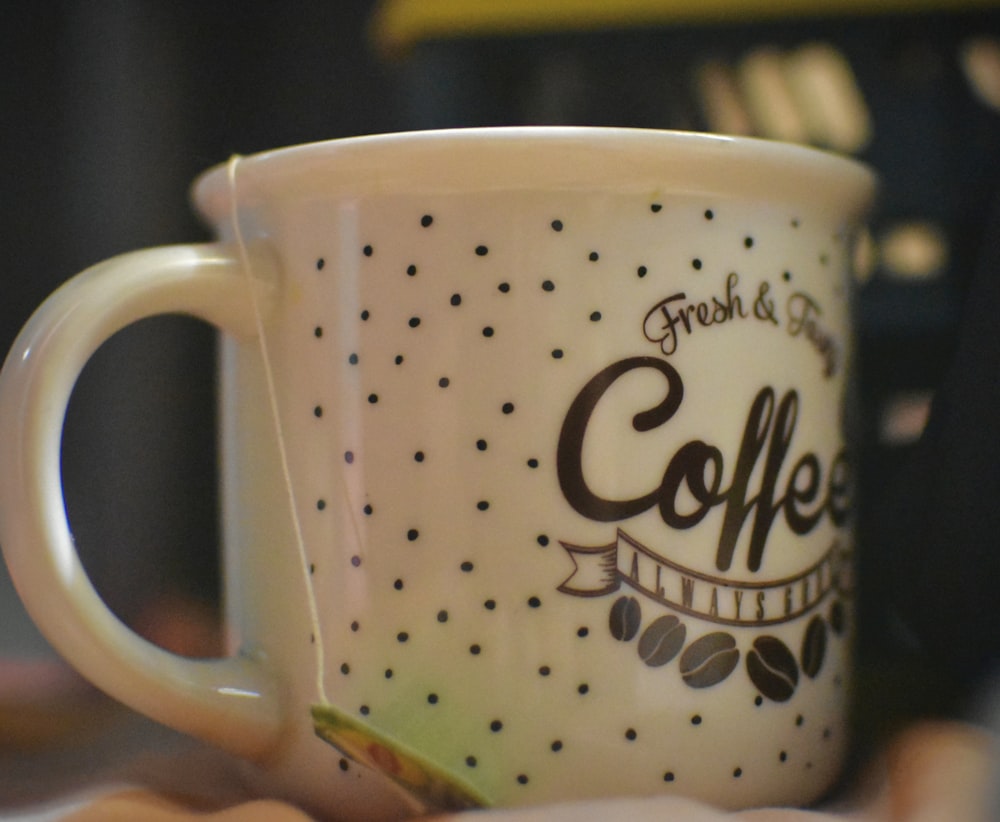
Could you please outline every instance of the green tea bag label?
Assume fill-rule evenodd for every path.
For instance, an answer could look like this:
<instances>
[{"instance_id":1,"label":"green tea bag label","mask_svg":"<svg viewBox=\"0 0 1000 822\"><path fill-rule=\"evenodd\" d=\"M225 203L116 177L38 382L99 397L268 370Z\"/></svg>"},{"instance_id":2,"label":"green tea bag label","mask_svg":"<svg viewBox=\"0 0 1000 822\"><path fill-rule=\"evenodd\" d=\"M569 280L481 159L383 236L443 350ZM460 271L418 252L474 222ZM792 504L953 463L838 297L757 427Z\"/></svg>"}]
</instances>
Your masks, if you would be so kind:
<instances>
[{"instance_id":1,"label":"green tea bag label","mask_svg":"<svg viewBox=\"0 0 1000 822\"><path fill-rule=\"evenodd\" d=\"M347 757L390 778L429 809L440 810L459 810L487 807L493 804L467 782L398 741L357 720L329 705L314 705L311 710L315 733Z\"/></svg>"}]
</instances>

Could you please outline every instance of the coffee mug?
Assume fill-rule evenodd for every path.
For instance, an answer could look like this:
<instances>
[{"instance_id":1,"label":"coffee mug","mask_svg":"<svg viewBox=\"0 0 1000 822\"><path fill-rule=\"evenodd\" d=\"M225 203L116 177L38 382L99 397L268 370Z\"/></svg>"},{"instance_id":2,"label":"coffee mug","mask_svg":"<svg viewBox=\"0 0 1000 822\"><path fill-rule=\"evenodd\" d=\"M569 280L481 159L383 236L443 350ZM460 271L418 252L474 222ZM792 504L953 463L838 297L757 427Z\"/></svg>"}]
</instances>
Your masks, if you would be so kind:
<instances>
[{"instance_id":1,"label":"coffee mug","mask_svg":"<svg viewBox=\"0 0 1000 822\"><path fill-rule=\"evenodd\" d=\"M392 818L434 807L511 806L615 795L680 795L729 808L814 801L834 784L848 744L847 707L852 671L851 267L853 242L873 192L873 175L855 162L799 146L674 132L558 127L444 131L352 138L236 158L204 175L193 188L197 208L218 233L217 243L142 250L101 263L64 284L32 317L7 359L0 382L0 538L12 576L33 618L56 648L97 686L146 715L244 757L261 790L344 818ZM59 487L60 430L74 381L97 346L128 323L167 311L190 313L223 330L219 360L224 589L229 658L186 660L150 645L114 619L88 582L73 546Z\"/></svg>"}]
</instances>

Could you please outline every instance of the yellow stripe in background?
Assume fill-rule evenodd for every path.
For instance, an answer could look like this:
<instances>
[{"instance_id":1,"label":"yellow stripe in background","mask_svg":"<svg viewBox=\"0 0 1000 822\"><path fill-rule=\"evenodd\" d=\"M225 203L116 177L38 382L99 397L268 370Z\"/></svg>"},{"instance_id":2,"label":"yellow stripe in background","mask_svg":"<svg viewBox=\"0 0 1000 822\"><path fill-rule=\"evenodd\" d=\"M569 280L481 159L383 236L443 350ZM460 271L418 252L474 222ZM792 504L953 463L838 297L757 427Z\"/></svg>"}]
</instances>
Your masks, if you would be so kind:
<instances>
[{"instance_id":1,"label":"yellow stripe in background","mask_svg":"<svg viewBox=\"0 0 1000 822\"><path fill-rule=\"evenodd\" d=\"M383 0L377 7L372 23L372 32L377 48L385 56L401 56L411 45L425 40L444 38L590 31L608 28L627 28L687 22L730 22L829 15L854 15L963 10L997 7L997 0Z\"/></svg>"}]
</instances>

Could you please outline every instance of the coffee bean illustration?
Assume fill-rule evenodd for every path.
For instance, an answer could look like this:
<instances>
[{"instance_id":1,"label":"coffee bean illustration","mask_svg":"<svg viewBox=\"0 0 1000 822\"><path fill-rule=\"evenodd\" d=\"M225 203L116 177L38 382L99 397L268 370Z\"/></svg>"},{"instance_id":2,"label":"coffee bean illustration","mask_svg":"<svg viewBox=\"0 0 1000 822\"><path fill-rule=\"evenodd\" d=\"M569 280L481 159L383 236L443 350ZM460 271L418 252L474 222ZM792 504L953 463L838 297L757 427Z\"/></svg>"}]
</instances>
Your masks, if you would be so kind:
<instances>
[{"instance_id":1,"label":"coffee bean illustration","mask_svg":"<svg viewBox=\"0 0 1000 822\"><path fill-rule=\"evenodd\" d=\"M638 654L648 666L655 667L665 665L673 659L682 649L686 636L686 628L675 615L665 615L656 619L647 627L639 638L638 647Z\"/></svg>"},{"instance_id":2,"label":"coffee bean illustration","mask_svg":"<svg viewBox=\"0 0 1000 822\"><path fill-rule=\"evenodd\" d=\"M684 651L679 662L682 677L686 684L694 688L704 688L713 686L725 680L737 666L740 655L734 637L724 632L714 632L698 638Z\"/></svg>"},{"instance_id":3,"label":"coffee bean illustration","mask_svg":"<svg viewBox=\"0 0 1000 822\"><path fill-rule=\"evenodd\" d=\"M845 609L842 601L838 599L833 602L830 609L829 618L830 626L837 635L842 635L846 627L846 618Z\"/></svg>"},{"instance_id":4,"label":"coffee bean illustration","mask_svg":"<svg viewBox=\"0 0 1000 822\"><path fill-rule=\"evenodd\" d=\"M631 641L638 632L641 622L641 608L635 597L622 596L613 603L609 618L609 625L612 636L621 641Z\"/></svg>"},{"instance_id":5,"label":"coffee bean illustration","mask_svg":"<svg viewBox=\"0 0 1000 822\"><path fill-rule=\"evenodd\" d=\"M803 640L800 657L802 670L809 678L815 678L821 669L825 655L827 640L827 629L823 618L817 615L813 617L808 626Z\"/></svg>"},{"instance_id":6,"label":"coffee bean illustration","mask_svg":"<svg viewBox=\"0 0 1000 822\"><path fill-rule=\"evenodd\" d=\"M759 636L754 640L753 647L746 655L746 666L749 677L762 695L773 701L780 702L786 701L792 696L798 683L798 665L790 649L780 640L772 636Z\"/></svg>"}]
</instances>

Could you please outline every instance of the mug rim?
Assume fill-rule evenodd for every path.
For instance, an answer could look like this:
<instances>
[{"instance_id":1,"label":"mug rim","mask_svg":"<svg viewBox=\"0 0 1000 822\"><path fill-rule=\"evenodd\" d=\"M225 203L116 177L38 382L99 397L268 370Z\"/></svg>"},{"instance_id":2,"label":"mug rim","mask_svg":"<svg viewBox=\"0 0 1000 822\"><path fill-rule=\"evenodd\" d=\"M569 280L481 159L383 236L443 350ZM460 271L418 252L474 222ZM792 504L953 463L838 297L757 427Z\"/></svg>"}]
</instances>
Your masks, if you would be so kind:
<instances>
[{"instance_id":1,"label":"mug rim","mask_svg":"<svg viewBox=\"0 0 1000 822\"><path fill-rule=\"evenodd\" d=\"M506 126L405 131L339 138L284 147L243 156L238 154L198 175L190 190L195 209L211 224L219 227L231 218L237 170L240 207L327 193L356 196L398 193L429 193L537 190L645 191L667 195L682 192L812 204L837 209L843 219L854 219L867 211L876 195L877 175L868 165L856 159L811 146L767 139L689 131L583 126Z\"/></svg>"}]
</instances>

